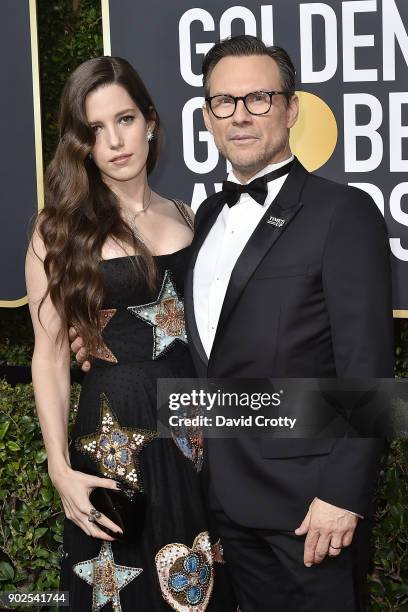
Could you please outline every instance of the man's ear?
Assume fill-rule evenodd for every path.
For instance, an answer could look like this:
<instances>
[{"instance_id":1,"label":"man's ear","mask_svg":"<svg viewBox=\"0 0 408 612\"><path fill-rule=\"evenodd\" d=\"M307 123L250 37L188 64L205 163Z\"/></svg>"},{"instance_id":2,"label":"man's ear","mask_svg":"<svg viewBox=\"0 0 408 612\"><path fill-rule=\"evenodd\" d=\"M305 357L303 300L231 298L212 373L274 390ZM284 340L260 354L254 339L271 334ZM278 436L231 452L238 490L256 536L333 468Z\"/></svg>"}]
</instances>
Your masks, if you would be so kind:
<instances>
[{"instance_id":1,"label":"man's ear","mask_svg":"<svg viewBox=\"0 0 408 612\"><path fill-rule=\"evenodd\" d=\"M209 112L207 103L204 103L203 107L202 107L204 122L207 130L212 134L213 134Z\"/></svg>"},{"instance_id":2,"label":"man's ear","mask_svg":"<svg viewBox=\"0 0 408 612\"><path fill-rule=\"evenodd\" d=\"M295 93L291 98L288 104L286 114L287 112L287 127L288 129L292 128L295 124L298 118L299 110L299 98Z\"/></svg>"}]
</instances>

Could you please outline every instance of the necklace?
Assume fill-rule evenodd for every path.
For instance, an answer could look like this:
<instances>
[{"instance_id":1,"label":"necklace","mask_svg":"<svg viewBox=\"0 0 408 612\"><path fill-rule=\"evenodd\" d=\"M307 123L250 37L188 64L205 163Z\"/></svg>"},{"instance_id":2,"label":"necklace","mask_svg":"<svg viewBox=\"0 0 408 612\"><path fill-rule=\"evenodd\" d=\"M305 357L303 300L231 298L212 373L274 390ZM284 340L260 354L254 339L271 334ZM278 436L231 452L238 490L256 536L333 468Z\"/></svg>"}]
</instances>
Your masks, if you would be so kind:
<instances>
[{"instance_id":1,"label":"necklace","mask_svg":"<svg viewBox=\"0 0 408 612\"><path fill-rule=\"evenodd\" d=\"M124 213L125 219L135 236L138 235L137 226L136 228L135 220L137 215L141 213L146 211L149 207L151 203L152 199L152 191L149 187L150 191L149 199L147 203L147 204L133 214L131 215L126 214L128 213Z\"/></svg>"}]
</instances>

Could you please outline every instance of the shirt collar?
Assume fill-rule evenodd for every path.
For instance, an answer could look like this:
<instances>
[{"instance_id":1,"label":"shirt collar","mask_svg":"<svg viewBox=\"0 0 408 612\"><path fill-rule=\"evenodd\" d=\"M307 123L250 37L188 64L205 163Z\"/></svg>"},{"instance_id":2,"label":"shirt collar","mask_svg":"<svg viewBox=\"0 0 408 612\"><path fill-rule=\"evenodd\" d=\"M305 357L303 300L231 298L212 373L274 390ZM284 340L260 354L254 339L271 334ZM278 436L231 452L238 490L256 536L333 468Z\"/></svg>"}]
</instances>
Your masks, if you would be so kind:
<instances>
[{"instance_id":1,"label":"shirt collar","mask_svg":"<svg viewBox=\"0 0 408 612\"><path fill-rule=\"evenodd\" d=\"M261 170L245 183L241 183L235 176L232 170L228 175L227 180L237 183L246 184L259 177L261 177L273 171L278 169L288 163L294 159L294 155L291 155L288 159L274 164L270 164L265 167Z\"/></svg>"}]
</instances>

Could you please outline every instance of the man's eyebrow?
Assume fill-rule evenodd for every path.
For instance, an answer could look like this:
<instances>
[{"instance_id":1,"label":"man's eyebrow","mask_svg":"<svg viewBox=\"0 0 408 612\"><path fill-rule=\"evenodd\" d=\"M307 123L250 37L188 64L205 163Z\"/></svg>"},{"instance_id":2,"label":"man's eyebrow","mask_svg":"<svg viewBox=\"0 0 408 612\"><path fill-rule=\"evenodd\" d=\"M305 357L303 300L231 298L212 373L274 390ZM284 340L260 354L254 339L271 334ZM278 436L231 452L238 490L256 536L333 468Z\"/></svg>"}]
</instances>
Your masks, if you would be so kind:
<instances>
[{"instance_id":1,"label":"man's eyebrow","mask_svg":"<svg viewBox=\"0 0 408 612\"><path fill-rule=\"evenodd\" d=\"M249 93L253 93L257 92L262 91L266 92L273 91L273 89L262 87L258 87L252 89L245 94L243 95L248 95ZM221 91L216 93L209 97L213 97L217 95L224 95L234 97L230 92L225 91Z\"/></svg>"},{"instance_id":2,"label":"man's eyebrow","mask_svg":"<svg viewBox=\"0 0 408 612\"><path fill-rule=\"evenodd\" d=\"M116 113L114 117L116 118L119 116L129 112L136 112L136 108L135 107L131 107L120 111L117 113ZM90 122L91 125L95 123L101 122L99 120L95 120Z\"/></svg>"}]
</instances>

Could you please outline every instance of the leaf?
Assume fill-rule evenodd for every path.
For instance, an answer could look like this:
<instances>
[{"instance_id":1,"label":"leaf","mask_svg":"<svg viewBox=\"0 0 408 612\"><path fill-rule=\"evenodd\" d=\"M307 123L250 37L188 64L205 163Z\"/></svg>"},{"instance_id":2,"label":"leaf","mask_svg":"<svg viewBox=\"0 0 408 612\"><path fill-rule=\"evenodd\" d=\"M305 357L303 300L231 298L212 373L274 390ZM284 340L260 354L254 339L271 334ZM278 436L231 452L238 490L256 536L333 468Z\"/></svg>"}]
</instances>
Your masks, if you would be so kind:
<instances>
[{"instance_id":1,"label":"leaf","mask_svg":"<svg viewBox=\"0 0 408 612\"><path fill-rule=\"evenodd\" d=\"M44 559L48 559L50 556L50 551L47 551L49 550L42 548L40 548L35 551L37 557Z\"/></svg>"},{"instance_id":2,"label":"leaf","mask_svg":"<svg viewBox=\"0 0 408 612\"><path fill-rule=\"evenodd\" d=\"M40 450L36 452L35 459L36 463L39 464L43 463L47 458L47 454L45 449L40 449Z\"/></svg>"},{"instance_id":3,"label":"leaf","mask_svg":"<svg viewBox=\"0 0 408 612\"><path fill-rule=\"evenodd\" d=\"M37 539L44 535L48 530L48 528L44 527L39 527L41 528L36 528L34 532L34 538ZM38 555L38 552L37 553Z\"/></svg>"},{"instance_id":4,"label":"leaf","mask_svg":"<svg viewBox=\"0 0 408 612\"><path fill-rule=\"evenodd\" d=\"M42 489L41 492L41 496L44 502L48 503L52 500L53 496L53 491L49 489Z\"/></svg>"},{"instance_id":5,"label":"leaf","mask_svg":"<svg viewBox=\"0 0 408 612\"><path fill-rule=\"evenodd\" d=\"M8 563L4 561L0 561L0 580L13 580L15 574L13 566Z\"/></svg>"},{"instance_id":6,"label":"leaf","mask_svg":"<svg viewBox=\"0 0 408 612\"><path fill-rule=\"evenodd\" d=\"M15 452L19 451L20 450L20 446L15 442L13 441L9 441L8 443L7 441L7 446L10 451Z\"/></svg>"},{"instance_id":7,"label":"leaf","mask_svg":"<svg viewBox=\"0 0 408 612\"><path fill-rule=\"evenodd\" d=\"M0 426L0 440L3 440L5 435L6 434L8 430L10 425L10 421L4 421Z\"/></svg>"}]
</instances>

